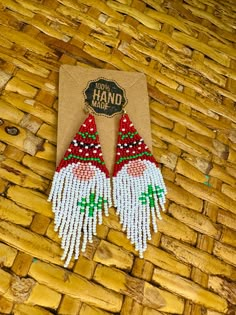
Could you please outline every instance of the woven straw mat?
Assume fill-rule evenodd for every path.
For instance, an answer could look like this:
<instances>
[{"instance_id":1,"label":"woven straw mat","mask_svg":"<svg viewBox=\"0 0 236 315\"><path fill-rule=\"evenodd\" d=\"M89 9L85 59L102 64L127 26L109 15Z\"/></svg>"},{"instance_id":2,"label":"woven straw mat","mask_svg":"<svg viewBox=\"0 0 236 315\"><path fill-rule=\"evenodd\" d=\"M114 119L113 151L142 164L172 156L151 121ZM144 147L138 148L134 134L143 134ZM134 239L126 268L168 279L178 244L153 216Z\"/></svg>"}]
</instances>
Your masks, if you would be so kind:
<instances>
[{"instance_id":1,"label":"woven straw mat","mask_svg":"<svg viewBox=\"0 0 236 315\"><path fill-rule=\"evenodd\" d=\"M126 315L159 315L163 314L208 315L235 314L236 310L236 161L236 113L234 109L236 69L236 2L232 0L116 0L0 0L0 164L0 314L31 315L48 315L52 314L81 315L119 314ZM161 168L168 190L167 211L159 225L159 232L154 234L143 259L139 258L122 230L114 210L110 208L110 216L104 220L93 243L77 261L72 261L69 268L65 269L61 260L60 240L54 231L51 204L46 201L55 167L58 82L59 67L63 64L77 65L88 67L142 72L146 74L149 92L154 156L161 164Z\"/></svg>"}]
</instances>

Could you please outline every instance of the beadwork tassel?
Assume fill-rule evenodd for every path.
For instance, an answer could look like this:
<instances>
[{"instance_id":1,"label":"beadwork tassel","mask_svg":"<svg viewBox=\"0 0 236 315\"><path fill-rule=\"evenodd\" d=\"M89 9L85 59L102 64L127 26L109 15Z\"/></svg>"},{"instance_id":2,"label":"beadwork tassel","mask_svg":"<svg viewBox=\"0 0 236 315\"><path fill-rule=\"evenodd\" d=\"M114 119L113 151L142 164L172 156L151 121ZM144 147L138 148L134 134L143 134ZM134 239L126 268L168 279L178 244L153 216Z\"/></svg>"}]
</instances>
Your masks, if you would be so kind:
<instances>
[{"instance_id":1,"label":"beadwork tassel","mask_svg":"<svg viewBox=\"0 0 236 315\"><path fill-rule=\"evenodd\" d=\"M55 227L55 231L59 231L59 237L62 238L61 246L64 251L62 258L65 262L64 267L68 266L73 255L77 260L81 251L85 251L87 243L93 241L92 237L96 234L96 225L102 223L102 210L104 209L105 215L108 216L108 209L112 204L109 174L103 159L98 135L95 123L94 116L90 114L81 127L71 143L62 160L57 168L54 176L48 201L52 201L52 209L55 215L54 219Z\"/></svg>"},{"instance_id":2,"label":"beadwork tassel","mask_svg":"<svg viewBox=\"0 0 236 315\"><path fill-rule=\"evenodd\" d=\"M123 114L120 123L115 165L113 177L113 200L124 231L126 231L128 239L135 245L135 249L139 252L141 259L147 247L147 240L151 240L151 235L150 224L152 223L154 232L158 231L156 220L157 218L161 219L160 211L164 209L166 190L162 175L157 163L152 154L134 127L127 114Z\"/></svg>"}]
</instances>

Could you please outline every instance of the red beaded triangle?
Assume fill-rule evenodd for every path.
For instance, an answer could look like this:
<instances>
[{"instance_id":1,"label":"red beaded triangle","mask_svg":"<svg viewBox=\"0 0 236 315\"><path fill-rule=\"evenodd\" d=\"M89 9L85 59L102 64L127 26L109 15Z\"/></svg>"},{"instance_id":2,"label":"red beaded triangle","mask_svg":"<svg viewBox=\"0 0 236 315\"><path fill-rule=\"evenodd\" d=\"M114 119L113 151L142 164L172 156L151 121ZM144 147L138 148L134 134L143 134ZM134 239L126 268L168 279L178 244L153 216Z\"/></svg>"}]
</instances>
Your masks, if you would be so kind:
<instances>
[{"instance_id":1,"label":"red beaded triangle","mask_svg":"<svg viewBox=\"0 0 236 315\"><path fill-rule=\"evenodd\" d=\"M151 152L140 135L138 133L130 119L128 114L123 114L122 119L121 117L119 128L117 145L116 158L115 166L113 176L116 176L120 169L126 164L130 161L139 160L148 160L154 163L158 166L158 164L154 158Z\"/></svg>"},{"instance_id":2,"label":"red beaded triangle","mask_svg":"<svg viewBox=\"0 0 236 315\"><path fill-rule=\"evenodd\" d=\"M109 177L109 173L107 168L106 168L102 153L101 147L94 116L90 113L89 115L79 129L66 152L65 153L64 157L61 161L56 170L58 172L64 167L68 166L69 164L81 162L82 163L90 163L98 168L105 173L107 178Z\"/></svg>"}]
</instances>

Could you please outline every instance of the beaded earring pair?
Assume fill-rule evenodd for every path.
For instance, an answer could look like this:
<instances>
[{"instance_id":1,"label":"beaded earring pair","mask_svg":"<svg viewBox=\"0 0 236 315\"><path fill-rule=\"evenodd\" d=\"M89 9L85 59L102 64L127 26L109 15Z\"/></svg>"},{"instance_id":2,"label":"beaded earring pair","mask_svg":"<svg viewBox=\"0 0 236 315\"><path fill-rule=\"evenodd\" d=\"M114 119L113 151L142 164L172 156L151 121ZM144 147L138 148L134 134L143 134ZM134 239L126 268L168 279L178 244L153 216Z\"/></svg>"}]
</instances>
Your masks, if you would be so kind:
<instances>
[{"instance_id":1,"label":"beaded earring pair","mask_svg":"<svg viewBox=\"0 0 236 315\"><path fill-rule=\"evenodd\" d=\"M54 215L55 231L59 231L59 237L62 238L61 246L64 251L62 258L65 262L64 267L68 266L72 257L78 259L80 251L84 252L88 241L92 243L95 234L97 225L102 223L102 211L108 216L108 208L114 205L119 216L123 229L139 254L141 258L147 247L147 240L151 239L150 225L152 221L153 231L157 232L156 218L161 219L160 209L164 211L166 188L157 162L130 120L128 114L124 113L120 119L114 171L111 184L109 173L104 161L94 116L90 113L79 129L55 172L48 201L52 201L52 208Z\"/></svg>"}]
</instances>

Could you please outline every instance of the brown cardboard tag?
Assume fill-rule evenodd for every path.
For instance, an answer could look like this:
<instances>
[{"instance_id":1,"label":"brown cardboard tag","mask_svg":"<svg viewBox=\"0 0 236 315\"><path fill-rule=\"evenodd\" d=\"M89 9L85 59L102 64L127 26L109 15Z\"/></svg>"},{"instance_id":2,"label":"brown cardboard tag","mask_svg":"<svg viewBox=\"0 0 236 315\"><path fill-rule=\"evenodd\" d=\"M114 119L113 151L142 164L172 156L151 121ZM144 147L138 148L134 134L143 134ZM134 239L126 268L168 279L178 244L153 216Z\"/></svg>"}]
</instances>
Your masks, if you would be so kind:
<instances>
[{"instance_id":1,"label":"brown cardboard tag","mask_svg":"<svg viewBox=\"0 0 236 315\"><path fill-rule=\"evenodd\" d=\"M62 65L60 69L59 82L59 97L58 120L57 147L57 164L60 162L71 141L86 117L87 115L84 109L86 105L94 114L100 139L104 160L111 176L112 175L115 158L115 154L117 142L120 114L124 105L126 111L137 130L142 137L150 150L152 143L147 87L145 75L141 73L89 68L79 67L81 66ZM88 90L91 82L93 82L93 89ZM86 102L90 101L91 106ZM89 91L86 96L86 90Z\"/></svg>"}]
</instances>

